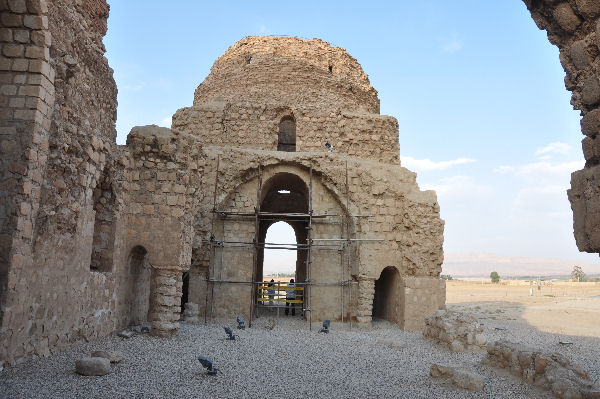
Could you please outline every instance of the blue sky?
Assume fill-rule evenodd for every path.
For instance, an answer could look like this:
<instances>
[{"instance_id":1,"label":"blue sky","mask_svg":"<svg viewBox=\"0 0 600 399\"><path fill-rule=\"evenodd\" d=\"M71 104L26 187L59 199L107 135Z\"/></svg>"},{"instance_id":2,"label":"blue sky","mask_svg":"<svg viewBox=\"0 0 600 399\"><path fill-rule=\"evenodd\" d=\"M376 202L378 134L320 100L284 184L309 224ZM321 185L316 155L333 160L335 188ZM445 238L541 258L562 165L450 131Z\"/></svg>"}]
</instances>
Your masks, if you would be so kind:
<instances>
[{"instance_id":1,"label":"blue sky","mask_svg":"<svg viewBox=\"0 0 600 399\"><path fill-rule=\"evenodd\" d=\"M598 255L578 253L572 234L572 215L565 191L569 186L570 172L583 167L578 112L571 109L570 96L563 84L564 74L558 59L558 50L548 42L545 32L538 30L521 0L492 1L460 0L373 2L240 2L156 1L109 1L111 10L105 42L109 63L114 70L119 92L118 99L117 142L123 144L131 126L156 123L168 126L170 116L179 108L192 105L194 88L206 77L213 63L230 45L248 35L287 35L307 38L318 37L345 49L359 61L380 95L381 113L397 117L399 124L402 165L417 172L420 188L437 190L442 216L446 221L445 252L483 252L521 256L554 257L598 263Z\"/></svg>"}]
</instances>

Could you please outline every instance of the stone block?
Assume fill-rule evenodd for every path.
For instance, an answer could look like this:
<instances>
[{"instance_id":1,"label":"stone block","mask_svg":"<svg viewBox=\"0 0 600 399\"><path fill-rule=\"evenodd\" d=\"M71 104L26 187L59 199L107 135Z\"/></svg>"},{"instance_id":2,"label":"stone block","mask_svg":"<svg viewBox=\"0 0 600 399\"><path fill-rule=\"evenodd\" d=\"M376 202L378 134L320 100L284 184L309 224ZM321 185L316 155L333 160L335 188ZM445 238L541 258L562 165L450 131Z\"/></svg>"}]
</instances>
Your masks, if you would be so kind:
<instances>
[{"instance_id":1,"label":"stone block","mask_svg":"<svg viewBox=\"0 0 600 399\"><path fill-rule=\"evenodd\" d=\"M27 0L27 7L30 13L38 15L47 13L48 11L47 0Z\"/></svg>"},{"instance_id":2,"label":"stone block","mask_svg":"<svg viewBox=\"0 0 600 399\"><path fill-rule=\"evenodd\" d=\"M37 59L41 59L48 60L48 53L47 55L48 50L44 47L38 46L27 46L25 52L25 57L30 58Z\"/></svg>"},{"instance_id":3,"label":"stone block","mask_svg":"<svg viewBox=\"0 0 600 399\"><path fill-rule=\"evenodd\" d=\"M589 137L585 137L582 141L582 147L585 160L589 162L593 162L594 165L600 164L600 138L598 137L593 138Z\"/></svg>"},{"instance_id":4,"label":"stone block","mask_svg":"<svg viewBox=\"0 0 600 399\"><path fill-rule=\"evenodd\" d=\"M600 101L600 82L597 76L594 75L587 78L583 83L583 87L581 93L582 102L587 105L591 105L596 104Z\"/></svg>"},{"instance_id":5,"label":"stone block","mask_svg":"<svg viewBox=\"0 0 600 399\"><path fill-rule=\"evenodd\" d=\"M27 8L26 1L24 0L8 0L9 9L13 12L22 14L27 12Z\"/></svg>"},{"instance_id":6,"label":"stone block","mask_svg":"<svg viewBox=\"0 0 600 399\"><path fill-rule=\"evenodd\" d=\"M0 21L2 26L5 27L21 27L23 23L23 18L21 15L5 12L3 12L0 16Z\"/></svg>"},{"instance_id":7,"label":"stone block","mask_svg":"<svg viewBox=\"0 0 600 399\"><path fill-rule=\"evenodd\" d=\"M455 369L451 378L452 379L452 383L458 387L471 391L476 391L483 390L486 384L486 380L483 376L476 373L460 369Z\"/></svg>"},{"instance_id":8,"label":"stone block","mask_svg":"<svg viewBox=\"0 0 600 399\"><path fill-rule=\"evenodd\" d=\"M23 19L23 24L27 27L35 30L42 29L48 29L48 18L47 16L25 15Z\"/></svg>"},{"instance_id":9,"label":"stone block","mask_svg":"<svg viewBox=\"0 0 600 399\"><path fill-rule=\"evenodd\" d=\"M594 19L600 15L600 3L596 0L575 0L579 13L587 19L591 20Z\"/></svg>"},{"instance_id":10,"label":"stone block","mask_svg":"<svg viewBox=\"0 0 600 399\"><path fill-rule=\"evenodd\" d=\"M574 66L578 69L581 70L589 67L592 60L587 50L587 46L585 40L580 40L575 42L571 45L570 52L570 56Z\"/></svg>"},{"instance_id":11,"label":"stone block","mask_svg":"<svg viewBox=\"0 0 600 399\"><path fill-rule=\"evenodd\" d=\"M568 32L574 32L581 23L581 20L575 14L573 10L568 3L564 2L557 5L553 11L552 14L554 18L561 28Z\"/></svg>"},{"instance_id":12,"label":"stone block","mask_svg":"<svg viewBox=\"0 0 600 399\"><path fill-rule=\"evenodd\" d=\"M24 53L24 46L21 44L3 44L2 49L2 54L7 57L12 58L23 57Z\"/></svg>"},{"instance_id":13,"label":"stone block","mask_svg":"<svg viewBox=\"0 0 600 399\"><path fill-rule=\"evenodd\" d=\"M596 136L600 131L600 109L594 109L594 110L587 112L583 117L580 122L582 133L587 136Z\"/></svg>"},{"instance_id":14,"label":"stone block","mask_svg":"<svg viewBox=\"0 0 600 399\"><path fill-rule=\"evenodd\" d=\"M13 32L13 36L15 41L21 43L28 43L30 39L30 36L29 31L25 30L14 30Z\"/></svg>"},{"instance_id":15,"label":"stone block","mask_svg":"<svg viewBox=\"0 0 600 399\"><path fill-rule=\"evenodd\" d=\"M76 367L75 371L79 374L87 376L101 376L110 373L110 362L108 359L101 357L86 357L76 361Z\"/></svg>"}]
</instances>

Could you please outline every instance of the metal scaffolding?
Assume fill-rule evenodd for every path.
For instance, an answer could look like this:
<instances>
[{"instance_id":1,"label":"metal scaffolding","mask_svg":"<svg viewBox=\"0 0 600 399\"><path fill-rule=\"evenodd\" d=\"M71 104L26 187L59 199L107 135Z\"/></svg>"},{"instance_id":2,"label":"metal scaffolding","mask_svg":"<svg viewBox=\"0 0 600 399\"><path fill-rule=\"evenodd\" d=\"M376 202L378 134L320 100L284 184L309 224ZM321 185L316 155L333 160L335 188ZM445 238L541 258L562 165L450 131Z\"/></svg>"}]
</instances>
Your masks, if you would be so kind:
<instances>
[{"instance_id":1,"label":"metal scaffolding","mask_svg":"<svg viewBox=\"0 0 600 399\"><path fill-rule=\"evenodd\" d=\"M214 290L216 284L238 284L250 286L250 307L249 328L256 314L257 302L264 303L264 298L257 298L257 293L265 283L257 280L259 249L282 249L298 251L306 251L306 272L305 281L295 283L304 287L304 306L302 310L305 317L308 311L309 328L312 329L312 286L341 286L341 321L345 321L345 287L348 287L348 305L350 329L352 328L352 285L359 283L353 280L351 270L351 247L359 242L373 242L384 241L379 238L352 238L351 233L352 218L368 218L372 215L350 214L349 202L348 162L345 165L345 200L346 212L341 214L315 214L313 208L313 170L312 163L309 169L308 200L308 209L306 213L296 212L287 213L265 212L261 211L262 183L262 165L258 164L257 177L256 204L253 212L227 211L218 209L217 200L220 159L218 154L216 164L210 238L202 242L210 246L208 271L206 276L205 323L207 322L210 291L210 318L213 319ZM261 221L302 221L306 223L306 243L285 244L265 242L259 242L260 228ZM223 270L223 254L226 248L253 248L253 265L251 281L224 280L222 276ZM340 282L314 282L312 275L313 251L337 251L340 255ZM252 241L235 241L225 240L225 228L220 241L215 238L215 220L218 216L223 220L240 219L245 220L254 219L254 236ZM340 232L340 238L313 238L313 219L317 219L321 223L330 218L339 218ZM216 250L220 248L220 267L218 279L216 273ZM344 269L348 270L348 278Z\"/></svg>"}]
</instances>

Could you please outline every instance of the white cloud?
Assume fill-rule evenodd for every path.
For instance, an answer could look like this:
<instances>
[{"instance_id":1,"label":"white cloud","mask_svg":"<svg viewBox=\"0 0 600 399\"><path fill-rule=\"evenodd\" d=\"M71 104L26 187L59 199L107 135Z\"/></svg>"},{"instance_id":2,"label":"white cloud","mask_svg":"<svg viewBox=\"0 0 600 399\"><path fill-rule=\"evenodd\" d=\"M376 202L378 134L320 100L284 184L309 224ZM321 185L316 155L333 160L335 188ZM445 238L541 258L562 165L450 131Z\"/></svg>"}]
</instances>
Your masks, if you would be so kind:
<instances>
[{"instance_id":1,"label":"white cloud","mask_svg":"<svg viewBox=\"0 0 600 399\"><path fill-rule=\"evenodd\" d=\"M582 168L585 164L583 160L576 161L571 161L554 163L547 161L543 161L531 163L520 166L515 169L517 175L536 178L537 179L546 178L569 177L572 172Z\"/></svg>"},{"instance_id":2,"label":"white cloud","mask_svg":"<svg viewBox=\"0 0 600 399\"><path fill-rule=\"evenodd\" d=\"M442 180L437 184L423 185L422 190L435 190L439 197L461 196L462 197L466 196L470 197L476 195L484 195L490 193L492 189L490 186L478 184L471 176L461 175L457 175L441 179Z\"/></svg>"},{"instance_id":3,"label":"white cloud","mask_svg":"<svg viewBox=\"0 0 600 399\"><path fill-rule=\"evenodd\" d=\"M570 145L565 143L559 142L553 142L546 146L538 148L535 152L535 156L545 156L546 159L548 154L566 154L570 151L571 147Z\"/></svg>"},{"instance_id":4,"label":"white cloud","mask_svg":"<svg viewBox=\"0 0 600 399\"><path fill-rule=\"evenodd\" d=\"M426 158L424 159L416 159L409 156L401 156L401 162L404 167L418 171L445 170L453 166L463 164L469 163L476 162L476 160L468 158L461 157L453 160L445 161L440 161L436 162Z\"/></svg>"},{"instance_id":5,"label":"white cloud","mask_svg":"<svg viewBox=\"0 0 600 399\"><path fill-rule=\"evenodd\" d=\"M497 168L493 169L493 173L506 174L515 172L515 167L507 165L502 165Z\"/></svg>"},{"instance_id":6,"label":"white cloud","mask_svg":"<svg viewBox=\"0 0 600 399\"><path fill-rule=\"evenodd\" d=\"M167 117L166 117L159 122L158 125L164 127L171 128L172 122L172 118L173 117L169 116Z\"/></svg>"},{"instance_id":7,"label":"white cloud","mask_svg":"<svg viewBox=\"0 0 600 399\"><path fill-rule=\"evenodd\" d=\"M454 53L459 51L464 47L464 43L456 38L443 44L442 48L443 52L448 53Z\"/></svg>"}]
</instances>

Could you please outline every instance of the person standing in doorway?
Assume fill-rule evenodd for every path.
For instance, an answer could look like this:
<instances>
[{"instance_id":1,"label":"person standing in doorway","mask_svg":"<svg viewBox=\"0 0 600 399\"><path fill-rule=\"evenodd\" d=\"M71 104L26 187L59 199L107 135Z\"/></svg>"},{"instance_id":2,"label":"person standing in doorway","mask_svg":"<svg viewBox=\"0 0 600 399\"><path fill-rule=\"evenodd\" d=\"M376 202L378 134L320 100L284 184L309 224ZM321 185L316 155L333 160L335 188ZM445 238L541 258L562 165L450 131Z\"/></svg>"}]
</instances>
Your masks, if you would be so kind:
<instances>
[{"instance_id":1,"label":"person standing in doorway","mask_svg":"<svg viewBox=\"0 0 600 399\"><path fill-rule=\"evenodd\" d=\"M274 284L274 279L271 279L268 285L268 289L269 305L272 306L275 293Z\"/></svg>"},{"instance_id":2,"label":"person standing in doorway","mask_svg":"<svg viewBox=\"0 0 600 399\"><path fill-rule=\"evenodd\" d=\"M290 282L287 287L286 292L286 307L285 311L286 317L289 313L289 306L290 308L291 306L292 316L295 316L295 303L289 302L287 301L291 300L295 300L296 296L296 295L294 279L291 279Z\"/></svg>"}]
</instances>

